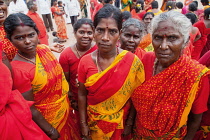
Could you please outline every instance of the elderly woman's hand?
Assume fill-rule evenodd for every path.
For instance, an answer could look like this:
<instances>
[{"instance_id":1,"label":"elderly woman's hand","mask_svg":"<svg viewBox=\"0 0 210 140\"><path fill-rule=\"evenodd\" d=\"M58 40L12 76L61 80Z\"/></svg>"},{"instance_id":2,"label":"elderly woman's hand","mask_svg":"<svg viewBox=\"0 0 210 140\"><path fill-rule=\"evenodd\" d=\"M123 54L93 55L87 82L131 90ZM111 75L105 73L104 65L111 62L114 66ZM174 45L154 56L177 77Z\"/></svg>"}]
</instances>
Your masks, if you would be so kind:
<instances>
[{"instance_id":1,"label":"elderly woman's hand","mask_svg":"<svg viewBox=\"0 0 210 140\"><path fill-rule=\"evenodd\" d=\"M90 134L90 130L87 124L88 123L82 122L81 121L81 125L80 123L81 127L82 139L85 140L91 140Z\"/></svg>"},{"instance_id":2,"label":"elderly woman's hand","mask_svg":"<svg viewBox=\"0 0 210 140\"><path fill-rule=\"evenodd\" d=\"M58 53L61 53L64 49L65 48L64 45L57 43L53 43L49 46L50 48L50 50Z\"/></svg>"},{"instance_id":3,"label":"elderly woman's hand","mask_svg":"<svg viewBox=\"0 0 210 140\"><path fill-rule=\"evenodd\" d=\"M52 128L48 131L50 132L47 132L47 135L51 138L49 139L56 140L61 137L60 136L60 135L58 131L56 131L58 130L53 127L50 127Z\"/></svg>"}]
</instances>

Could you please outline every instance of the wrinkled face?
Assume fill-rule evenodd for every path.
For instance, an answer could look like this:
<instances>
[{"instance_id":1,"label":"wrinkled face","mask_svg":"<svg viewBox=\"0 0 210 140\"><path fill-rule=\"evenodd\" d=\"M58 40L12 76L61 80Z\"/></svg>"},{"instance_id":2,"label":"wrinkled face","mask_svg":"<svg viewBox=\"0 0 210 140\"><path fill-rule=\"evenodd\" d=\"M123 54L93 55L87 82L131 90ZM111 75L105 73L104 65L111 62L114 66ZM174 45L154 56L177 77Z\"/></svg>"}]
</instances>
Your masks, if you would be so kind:
<instances>
[{"instance_id":1,"label":"wrinkled face","mask_svg":"<svg viewBox=\"0 0 210 140\"><path fill-rule=\"evenodd\" d=\"M5 20L7 16L7 7L6 3L2 0L0 0L0 25L3 25L3 23Z\"/></svg>"},{"instance_id":2,"label":"wrinkled face","mask_svg":"<svg viewBox=\"0 0 210 140\"><path fill-rule=\"evenodd\" d=\"M94 36L93 35L93 30L89 24L82 24L82 25L75 33L75 37L77 41L77 43L78 45L87 47L90 46L90 45L92 41Z\"/></svg>"},{"instance_id":3,"label":"wrinkled face","mask_svg":"<svg viewBox=\"0 0 210 140\"><path fill-rule=\"evenodd\" d=\"M118 40L119 36L119 32L118 28L117 23L113 18L102 18L98 24L95 30L95 40L99 50L104 52L108 52L112 50L116 47L116 44Z\"/></svg>"},{"instance_id":4,"label":"wrinkled face","mask_svg":"<svg viewBox=\"0 0 210 140\"><path fill-rule=\"evenodd\" d=\"M37 6L35 2L32 3L34 4L32 8L33 8L34 11L37 11Z\"/></svg>"},{"instance_id":5,"label":"wrinkled face","mask_svg":"<svg viewBox=\"0 0 210 140\"><path fill-rule=\"evenodd\" d=\"M123 31L120 36L121 48L125 50L132 51L130 52L134 53L140 42L142 36L142 32L138 29L140 28L136 28L136 27L132 25L130 26Z\"/></svg>"},{"instance_id":6,"label":"wrinkled face","mask_svg":"<svg viewBox=\"0 0 210 140\"><path fill-rule=\"evenodd\" d=\"M150 24L153 18L154 17L150 14L148 14L144 19L143 21L146 25L147 26Z\"/></svg>"},{"instance_id":7,"label":"wrinkled face","mask_svg":"<svg viewBox=\"0 0 210 140\"><path fill-rule=\"evenodd\" d=\"M169 66L179 59L179 58L182 54L182 50L185 45L184 41L184 37L176 30L174 28L175 25L169 21L162 21L164 22L160 22L158 27L154 32L152 36L152 42L157 59L158 59L162 66L167 67Z\"/></svg>"},{"instance_id":8,"label":"wrinkled face","mask_svg":"<svg viewBox=\"0 0 210 140\"><path fill-rule=\"evenodd\" d=\"M11 41L14 46L22 53L28 54L33 52L36 51L36 47L38 43L38 36L35 30L34 29L34 28L27 26L17 26L13 32L12 36L11 37Z\"/></svg>"}]
</instances>

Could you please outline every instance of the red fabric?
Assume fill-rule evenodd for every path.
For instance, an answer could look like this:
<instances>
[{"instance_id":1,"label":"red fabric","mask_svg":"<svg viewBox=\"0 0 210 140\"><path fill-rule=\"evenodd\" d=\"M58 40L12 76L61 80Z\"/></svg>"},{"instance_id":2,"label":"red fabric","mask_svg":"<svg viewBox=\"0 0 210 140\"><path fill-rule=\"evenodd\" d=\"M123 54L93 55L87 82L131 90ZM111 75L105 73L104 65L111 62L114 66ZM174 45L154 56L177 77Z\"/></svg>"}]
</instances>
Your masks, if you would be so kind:
<instances>
[{"instance_id":1,"label":"red fabric","mask_svg":"<svg viewBox=\"0 0 210 140\"><path fill-rule=\"evenodd\" d=\"M140 13L138 15L141 21L143 18L143 17L146 13L145 9L144 11L143 11Z\"/></svg>"},{"instance_id":2,"label":"red fabric","mask_svg":"<svg viewBox=\"0 0 210 140\"><path fill-rule=\"evenodd\" d=\"M111 96L112 96L112 94L117 92L124 82L130 69L131 62L133 61L134 57L134 55L130 52L128 52L123 58L120 62L120 64L118 64L111 69L91 87L87 87L89 92L88 95L88 104L90 105L94 105L99 103L105 100ZM79 72L78 79L81 83L82 82L86 81L85 77L86 78L98 72L96 65L94 69L92 69L94 65L89 66L88 63L88 61L94 63L92 59L90 54L87 55L81 59L78 69L78 74ZM117 68L118 73L122 73L117 75L115 73L113 77L113 74ZM121 74L124 73L123 75ZM95 69L96 67L96 71Z\"/></svg>"},{"instance_id":3,"label":"red fabric","mask_svg":"<svg viewBox=\"0 0 210 140\"><path fill-rule=\"evenodd\" d=\"M62 67L64 72L69 72L70 76L70 80L69 84L70 82L71 91L72 91L74 96L76 100L78 99L78 95L77 78L77 73L78 75L77 71L79 63L82 57L96 50L97 48L97 46L95 45L80 58L78 59L76 55L74 53L70 47L66 48L61 54L59 60L60 63Z\"/></svg>"},{"instance_id":4,"label":"red fabric","mask_svg":"<svg viewBox=\"0 0 210 140\"><path fill-rule=\"evenodd\" d=\"M40 17L36 12L32 12L29 10L27 14L27 16L28 16L35 22L37 27L39 31L39 37L38 35L41 44L49 45L48 41L48 37L45 26L43 21Z\"/></svg>"},{"instance_id":5,"label":"red fabric","mask_svg":"<svg viewBox=\"0 0 210 140\"><path fill-rule=\"evenodd\" d=\"M134 18L140 20L143 18L140 18L139 14L137 14L135 10L134 8L131 12L132 18Z\"/></svg>"},{"instance_id":6,"label":"red fabric","mask_svg":"<svg viewBox=\"0 0 210 140\"><path fill-rule=\"evenodd\" d=\"M204 67L196 62L185 56L183 56L169 67L160 73L152 77L153 68L155 57L154 53L148 53L143 57L142 61L145 67L146 81L140 86L135 90L132 96L133 103L137 111L137 119L136 123L137 127L137 133L145 138L150 137L154 138L155 137L163 138L165 136L169 139L176 134L169 135L168 132L172 132L177 129L184 109L185 108L189 92L193 84L195 79L199 75L201 71ZM208 95L201 89L207 88L205 82L205 76L203 76L199 87L201 87L198 91L196 99L194 101L191 111L195 114L199 114L207 110L206 102L207 104ZM180 129L180 134L177 136L180 138L184 136L186 132L186 127ZM167 80L170 78L172 80Z\"/></svg>"},{"instance_id":7,"label":"red fabric","mask_svg":"<svg viewBox=\"0 0 210 140\"><path fill-rule=\"evenodd\" d=\"M135 53L133 54L137 55L140 60L142 60L143 57L146 53L146 51L140 48L136 48Z\"/></svg>"},{"instance_id":8,"label":"red fabric","mask_svg":"<svg viewBox=\"0 0 210 140\"><path fill-rule=\"evenodd\" d=\"M103 6L104 5L100 3L100 4L97 5L94 10L92 16L92 21L94 21L94 18L96 14Z\"/></svg>"},{"instance_id":9,"label":"red fabric","mask_svg":"<svg viewBox=\"0 0 210 140\"><path fill-rule=\"evenodd\" d=\"M35 65L33 65L33 64L21 61L12 61L11 63L13 70L14 87L16 89L20 91L20 93L23 93L30 90L31 88L32 90L31 81L33 81L35 72ZM24 87L23 85L24 82Z\"/></svg>"},{"instance_id":10,"label":"red fabric","mask_svg":"<svg viewBox=\"0 0 210 140\"><path fill-rule=\"evenodd\" d=\"M31 113L30 109L30 105L34 102L27 101L24 99L18 90L12 90L12 81L11 74L9 70L2 62L1 57L0 58L0 70L1 68L0 77L0 121L0 135L2 140L23 140L21 139L28 140L50 140L50 138L46 136L44 132L37 126L35 122L33 122ZM2 52L0 50L0 56Z\"/></svg>"},{"instance_id":11,"label":"red fabric","mask_svg":"<svg viewBox=\"0 0 210 140\"><path fill-rule=\"evenodd\" d=\"M201 38L195 42L193 44L194 48L192 52L192 58L196 60L199 60L201 52L205 45L207 40L207 34L208 34L210 33L210 29L206 28L206 27L203 21L198 21L200 22L195 23L193 26L198 28L201 34Z\"/></svg>"},{"instance_id":12,"label":"red fabric","mask_svg":"<svg viewBox=\"0 0 210 140\"><path fill-rule=\"evenodd\" d=\"M17 52L16 46L15 48L12 43L6 38L6 34L2 25L0 28L0 39L2 43L2 45L3 53L4 51L9 61L13 61L12 60L15 56Z\"/></svg>"},{"instance_id":13,"label":"red fabric","mask_svg":"<svg viewBox=\"0 0 210 140\"><path fill-rule=\"evenodd\" d=\"M210 50L210 33L207 37L207 41L206 44L203 49L200 56L201 57Z\"/></svg>"}]
</instances>

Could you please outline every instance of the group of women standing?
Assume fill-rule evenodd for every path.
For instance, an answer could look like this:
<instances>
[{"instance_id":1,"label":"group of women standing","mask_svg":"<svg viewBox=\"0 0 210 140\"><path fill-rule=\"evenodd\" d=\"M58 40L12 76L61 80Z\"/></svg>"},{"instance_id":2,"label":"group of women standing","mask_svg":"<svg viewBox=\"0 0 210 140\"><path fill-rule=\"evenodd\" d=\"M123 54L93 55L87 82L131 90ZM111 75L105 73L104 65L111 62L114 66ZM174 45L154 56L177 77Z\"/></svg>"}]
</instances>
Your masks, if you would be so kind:
<instances>
[{"instance_id":1,"label":"group of women standing","mask_svg":"<svg viewBox=\"0 0 210 140\"><path fill-rule=\"evenodd\" d=\"M8 69L3 63L6 59L1 58L0 67L4 74L0 74L0 87L5 90L0 90L0 119L0 133L3 139L37 139L41 140L54 139L64 139L68 140L87 139L99 140L142 139L192 139L199 127L203 112L207 111L207 104L209 88L208 78L209 70L204 66L182 54L183 50L187 45L190 32L192 26L189 20L185 16L180 13L173 11L163 13L155 17L152 21L152 43L154 47L154 52L145 54L141 48L137 48L139 43L146 31L145 26L141 22L136 19L128 19L122 23L122 15L119 9L107 3L96 15L93 22L89 19L80 19L74 25L74 34L77 42L63 51L58 62L47 46L38 43L38 31L34 22L26 15L19 13L8 16L4 22L4 27L7 37L18 50L11 64L7 63ZM10 128L9 128L10 125L19 127ZM13 75L13 78L8 68L10 68ZM117 46L119 39L121 45Z\"/></svg>"}]
</instances>

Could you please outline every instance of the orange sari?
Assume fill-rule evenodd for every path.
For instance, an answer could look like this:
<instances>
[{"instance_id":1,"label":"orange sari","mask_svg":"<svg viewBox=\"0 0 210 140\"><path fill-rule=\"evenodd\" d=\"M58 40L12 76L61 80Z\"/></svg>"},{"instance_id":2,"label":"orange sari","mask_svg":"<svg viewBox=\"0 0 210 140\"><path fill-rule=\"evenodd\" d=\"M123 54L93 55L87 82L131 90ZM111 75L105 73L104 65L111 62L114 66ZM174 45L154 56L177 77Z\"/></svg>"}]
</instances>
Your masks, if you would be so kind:
<instances>
[{"instance_id":1,"label":"orange sari","mask_svg":"<svg viewBox=\"0 0 210 140\"><path fill-rule=\"evenodd\" d=\"M122 139L121 135L124 129L124 124L126 119L129 112L130 104L129 100L132 93L134 89L144 81L144 71L143 66L139 59L134 55L130 52L124 50L124 51L119 54L108 68L101 72L92 75L86 79L85 85L88 91L88 105L87 109L88 117L88 122L91 132L91 136L93 140L104 140L113 139L111 140Z\"/></svg>"},{"instance_id":2,"label":"orange sari","mask_svg":"<svg viewBox=\"0 0 210 140\"><path fill-rule=\"evenodd\" d=\"M60 13L60 9L56 6L52 6L51 9L53 15L55 20L55 22L57 26L57 34L59 38L64 39L68 39L67 34L66 25L65 20L63 16L64 15L58 15L54 13L56 12Z\"/></svg>"},{"instance_id":3,"label":"orange sari","mask_svg":"<svg viewBox=\"0 0 210 140\"><path fill-rule=\"evenodd\" d=\"M6 38L6 34L2 25L0 28L0 39L2 43L2 45L3 53L4 51L9 61L13 61L12 60L15 56L17 52L16 46L15 48L12 43L11 43L9 39Z\"/></svg>"},{"instance_id":4,"label":"orange sari","mask_svg":"<svg viewBox=\"0 0 210 140\"><path fill-rule=\"evenodd\" d=\"M136 133L137 131L137 139L162 139L166 140L177 139L183 139L186 134L187 130L187 120L193 103L196 95L199 88L199 84L202 78L208 74L209 74L209 69L195 61L186 56L182 56L179 60L175 62L170 66L163 71L156 75L151 77L146 76L146 81L135 90L132 96L132 100L137 112L136 124L137 126ZM153 67L155 59L154 53L152 57L144 57L144 65L150 65L146 72L149 71L149 72L153 71ZM148 64L149 61L153 63Z\"/></svg>"},{"instance_id":5,"label":"orange sari","mask_svg":"<svg viewBox=\"0 0 210 140\"><path fill-rule=\"evenodd\" d=\"M154 50L152 44L152 37L150 33L146 34L148 35L143 36L142 40L141 41L138 46L139 47L143 49L147 52L149 51L153 51Z\"/></svg>"}]
</instances>

